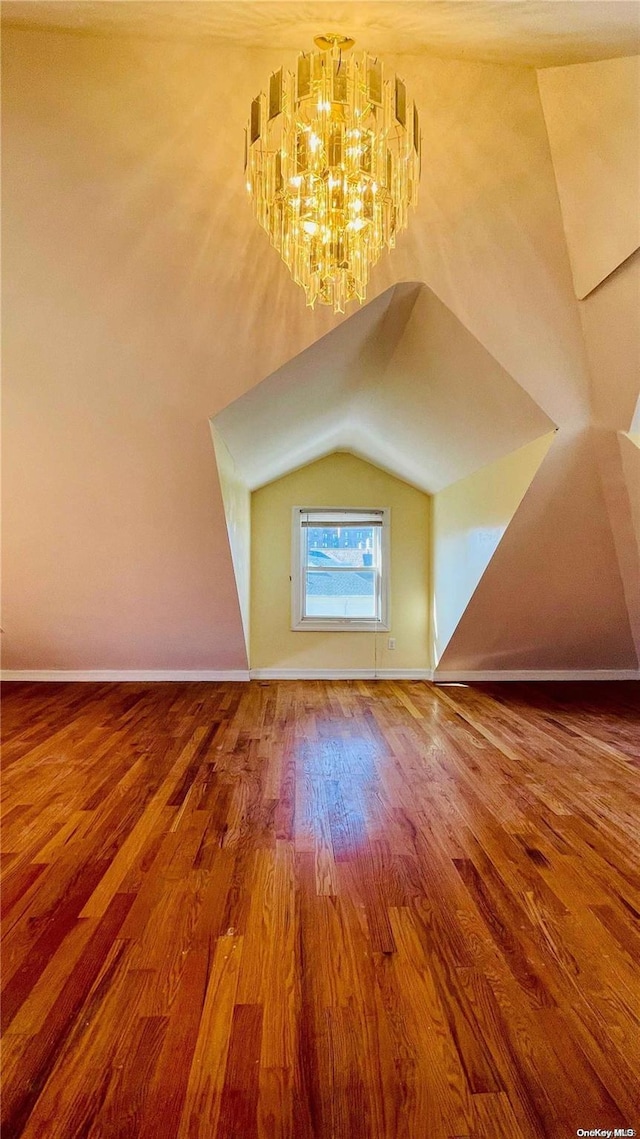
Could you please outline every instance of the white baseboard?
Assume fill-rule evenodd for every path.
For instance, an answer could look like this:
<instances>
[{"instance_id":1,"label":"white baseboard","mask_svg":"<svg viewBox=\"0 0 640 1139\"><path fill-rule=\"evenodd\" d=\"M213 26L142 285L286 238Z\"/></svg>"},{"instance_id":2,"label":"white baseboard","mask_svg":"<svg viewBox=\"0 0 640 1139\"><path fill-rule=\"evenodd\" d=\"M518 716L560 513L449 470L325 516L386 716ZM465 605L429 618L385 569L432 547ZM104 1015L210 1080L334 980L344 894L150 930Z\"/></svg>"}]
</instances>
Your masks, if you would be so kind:
<instances>
[{"instance_id":1,"label":"white baseboard","mask_svg":"<svg viewBox=\"0 0 640 1139\"><path fill-rule=\"evenodd\" d=\"M455 671L396 669L292 669L269 668L245 670L1 670L0 677L1 681L44 682L246 682L250 680L387 680L391 679L433 681L437 683L466 683L491 681L579 681L640 680L640 669L594 670L479 670Z\"/></svg>"},{"instance_id":2,"label":"white baseboard","mask_svg":"<svg viewBox=\"0 0 640 1139\"><path fill-rule=\"evenodd\" d=\"M0 677L3 681L56 682L171 682L177 681L246 682L250 679L249 670L61 670L2 670Z\"/></svg>"},{"instance_id":3,"label":"white baseboard","mask_svg":"<svg viewBox=\"0 0 640 1139\"><path fill-rule=\"evenodd\" d=\"M640 669L551 670L475 670L449 671L436 669L433 678L436 683L458 683L492 681L581 681L640 680Z\"/></svg>"},{"instance_id":4,"label":"white baseboard","mask_svg":"<svg viewBox=\"0 0 640 1139\"><path fill-rule=\"evenodd\" d=\"M357 680L392 679L415 680L433 680L432 670L390 669L306 669L265 668L251 670L250 675L252 680Z\"/></svg>"}]
</instances>

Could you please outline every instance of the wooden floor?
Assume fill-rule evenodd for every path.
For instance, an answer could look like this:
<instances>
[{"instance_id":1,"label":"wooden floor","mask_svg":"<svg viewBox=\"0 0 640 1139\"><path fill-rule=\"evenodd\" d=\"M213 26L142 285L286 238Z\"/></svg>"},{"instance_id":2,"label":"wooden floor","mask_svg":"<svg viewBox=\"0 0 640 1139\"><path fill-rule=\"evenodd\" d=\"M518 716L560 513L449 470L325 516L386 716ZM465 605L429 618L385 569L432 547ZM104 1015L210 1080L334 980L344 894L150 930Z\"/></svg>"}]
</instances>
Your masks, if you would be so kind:
<instances>
[{"instance_id":1,"label":"wooden floor","mask_svg":"<svg viewBox=\"0 0 640 1139\"><path fill-rule=\"evenodd\" d=\"M389 682L257 682L252 684L7 685L4 692L3 971L4 1078L3 1139L312 1139L573 1139L578 1128L640 1128L640 1034L638 1030L640 726L637 684L463 686Z\"/></svg>"}]
</instances>

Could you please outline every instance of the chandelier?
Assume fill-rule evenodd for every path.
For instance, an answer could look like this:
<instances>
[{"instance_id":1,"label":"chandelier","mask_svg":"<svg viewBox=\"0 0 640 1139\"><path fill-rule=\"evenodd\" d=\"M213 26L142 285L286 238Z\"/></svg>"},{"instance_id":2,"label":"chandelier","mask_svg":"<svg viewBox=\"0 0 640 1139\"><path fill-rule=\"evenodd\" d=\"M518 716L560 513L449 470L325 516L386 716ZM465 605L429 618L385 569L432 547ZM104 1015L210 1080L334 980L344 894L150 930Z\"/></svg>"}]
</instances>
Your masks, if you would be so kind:
<instances>
[{"instance_id":1,"label":"chandelier","mask_svg":"<svg viewBox=\"0 0 640 1139\"><path fill-rule=\"evenodd\" d=\"M312 306L318 301L344 313L346 303L355 298L364 302L371 267L376 263L385 247L394 248L396 235L407 226L408 208L416 202L421 160L421 140L417 107L408 101L405 83L397 77L385 79L381 60L368 54L347 54L355 41L334 34L315 38L318 50L299 55L295 75L281 68L270 76L268 89L253 100L245 142L245 167L247 187L257 218Z\"/></svg>"}]
</instances>

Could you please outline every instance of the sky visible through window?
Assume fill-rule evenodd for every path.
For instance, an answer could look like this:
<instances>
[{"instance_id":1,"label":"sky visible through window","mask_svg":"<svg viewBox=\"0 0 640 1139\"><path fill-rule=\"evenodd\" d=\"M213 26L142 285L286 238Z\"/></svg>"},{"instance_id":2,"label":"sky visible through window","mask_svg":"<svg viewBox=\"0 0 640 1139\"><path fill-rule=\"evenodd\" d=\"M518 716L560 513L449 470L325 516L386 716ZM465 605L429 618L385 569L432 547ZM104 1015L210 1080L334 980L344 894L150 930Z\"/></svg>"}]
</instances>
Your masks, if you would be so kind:
<instances>
[{"instance_id":1,"label":"sky visible through window","mask_svg":"<svg viewBox=\"0 0 640 1139\"><path fill-rule=\"evenodd\" d=\"M325 525L306 528L305 591L305 613L307 617L363 618L374 619L378 617L378 595L377 580L380 558L379 528L353 524L340 526Z\"/></svg>"}]
</instances>

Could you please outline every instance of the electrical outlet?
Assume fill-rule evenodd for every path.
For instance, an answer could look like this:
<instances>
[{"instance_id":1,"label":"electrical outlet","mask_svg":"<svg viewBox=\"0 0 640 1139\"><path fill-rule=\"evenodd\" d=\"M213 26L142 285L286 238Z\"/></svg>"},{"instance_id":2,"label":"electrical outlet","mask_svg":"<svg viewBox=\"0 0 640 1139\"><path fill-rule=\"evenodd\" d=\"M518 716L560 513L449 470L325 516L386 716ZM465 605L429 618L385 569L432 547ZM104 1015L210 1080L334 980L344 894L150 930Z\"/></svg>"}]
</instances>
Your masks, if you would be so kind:
<instances>
[{"instance_id":1,"label":"electrical outlet","mask_svg":"<svg viewBox=\"0 0 640 1139\"><path fill-rule=\"evenodd\" d=\"M391 650L395 650L396 648L396 638L394 637L389 637L388 640L388 649Z\"/></svg>"}]
</instances>

